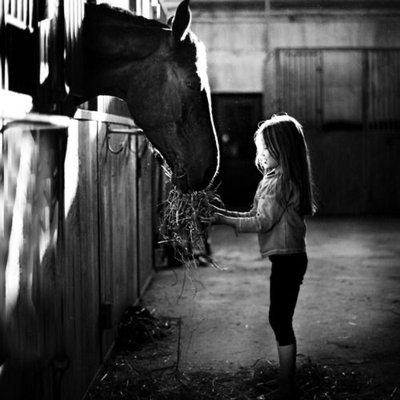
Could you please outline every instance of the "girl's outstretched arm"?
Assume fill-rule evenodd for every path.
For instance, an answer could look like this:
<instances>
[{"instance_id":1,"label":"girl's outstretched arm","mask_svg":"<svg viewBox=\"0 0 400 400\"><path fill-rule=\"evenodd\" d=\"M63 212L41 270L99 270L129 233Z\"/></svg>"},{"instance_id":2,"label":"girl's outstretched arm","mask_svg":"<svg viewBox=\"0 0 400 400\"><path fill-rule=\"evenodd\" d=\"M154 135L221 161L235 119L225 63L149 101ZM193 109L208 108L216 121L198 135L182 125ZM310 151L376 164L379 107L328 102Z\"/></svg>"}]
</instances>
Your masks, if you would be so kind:
<instances>
[{"instance_id":1,"label":"girl's outstretched arm","mask_svg":"<svg viewBox=\"0 0 400 400\"><path fill-rule=\"evenodd\" d=\"M257 211L256 205L254 203L253 206L250 210L246 212L242 212L231 210L226 209L215 206L213 206L215 212L225 216L232 217L242 217L242 218L246 217L250 217L255 215Z\"/></svg>"},{"instance_id":2,"label":"girl's outstretched arm","mask_svg":"<svg viewBox=\"0 0 400 400\"><path fill-rule=\"evenodd\" d=\"M255 232L259 233L268 231L274 227L276 223L278 223L289 204L295 200L295 196L293 191L289 190L288 194L283 203L277 199L277 182L264 190L261 191L260 196L257 202L255 211L252 215L244 217L239 216L237 217L225 216L222 220L219 216L219 223L229 225L235 228L237 233L244 232Z\"/></svg>"},{"instance_id":3,"label":"girl's outstretched arm","mask_svg":"<svg viewBox=\"0 0 400 400\"><path fill-rule=\"evenodd\" d=\"M256 233L269 231L281 218L285 210L276 200L275 196L268 196L261 200L255 214L243 217L228 216L222 215L217 217L217 223L228 225L234 227L238 233L245 233L256 232Z\"/></svg>"}]
</instances>

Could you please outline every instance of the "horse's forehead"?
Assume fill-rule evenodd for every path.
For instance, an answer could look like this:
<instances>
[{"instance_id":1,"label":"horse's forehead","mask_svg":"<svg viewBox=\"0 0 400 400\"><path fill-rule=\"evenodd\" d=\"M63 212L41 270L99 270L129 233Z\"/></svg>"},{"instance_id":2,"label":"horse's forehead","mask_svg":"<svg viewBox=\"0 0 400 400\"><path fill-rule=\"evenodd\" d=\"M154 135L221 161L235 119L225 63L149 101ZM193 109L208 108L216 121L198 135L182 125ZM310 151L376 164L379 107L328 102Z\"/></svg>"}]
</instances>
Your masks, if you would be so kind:
<instances>
[{"instance_id":1,"label":"horse's forehead","mask_svg":"<svg viewBox=\"0 0 400 400\"><path fill-rule=\"evenodd\" d=\"M196 74L203 80L207 77L207 70L206 49L204 44L191 32L181 45L181 48L179 52L179 63L184 66L187 71L191 73Z\"/></svg>"}]
</instances>

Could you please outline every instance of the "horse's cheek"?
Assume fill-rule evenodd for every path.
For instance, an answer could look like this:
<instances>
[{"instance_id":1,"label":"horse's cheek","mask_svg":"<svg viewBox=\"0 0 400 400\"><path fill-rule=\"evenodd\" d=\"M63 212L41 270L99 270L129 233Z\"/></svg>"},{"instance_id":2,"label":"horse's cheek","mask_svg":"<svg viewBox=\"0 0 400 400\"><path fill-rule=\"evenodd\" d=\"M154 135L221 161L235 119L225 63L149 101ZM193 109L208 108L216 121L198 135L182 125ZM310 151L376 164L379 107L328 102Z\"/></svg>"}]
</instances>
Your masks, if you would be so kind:
<instances>
[{"instance_id":1,"label":"horse's cheek","mask_svg":"<svg viewBox=\"0 0 400 400\"><path fill-rule=\"evenodd\" d=\"M172 121L176 121L180 118L182 106L182 101L178 92L173 86L169 86L165 85L165 86L158 90L156 97L157 99L156 103L153 107L157 117L164 120Z\"/></svg>"}]
</instances>

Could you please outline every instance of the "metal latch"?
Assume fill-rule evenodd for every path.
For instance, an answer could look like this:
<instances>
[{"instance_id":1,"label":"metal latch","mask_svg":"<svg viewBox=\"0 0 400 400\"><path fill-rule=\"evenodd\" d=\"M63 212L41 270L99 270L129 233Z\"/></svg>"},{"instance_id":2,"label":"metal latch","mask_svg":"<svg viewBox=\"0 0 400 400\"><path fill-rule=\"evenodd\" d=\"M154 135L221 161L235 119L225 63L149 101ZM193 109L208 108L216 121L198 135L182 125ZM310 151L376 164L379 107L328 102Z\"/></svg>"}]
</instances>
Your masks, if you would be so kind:
<instances>
[{"instance_id":1,"label":"metal latch","mask_svg":"<svg viewBox=\"0 0 400 400\"><path fill-rule=\"evenodd\" d=\"M109 151L113 154L119 154L129 143L129 147L130 149L130 144L131 136L134 135L142 135L144 131L140 128L135 126L124 128L110 128L110 123L107 123L106 128L106 133L107 147ZM128 135L122 143L121 141L119 148L117 149L113 149L110 144L109 141L109 135L113 135L114 134L126 134Z\"/></svg>"}]
</instances>

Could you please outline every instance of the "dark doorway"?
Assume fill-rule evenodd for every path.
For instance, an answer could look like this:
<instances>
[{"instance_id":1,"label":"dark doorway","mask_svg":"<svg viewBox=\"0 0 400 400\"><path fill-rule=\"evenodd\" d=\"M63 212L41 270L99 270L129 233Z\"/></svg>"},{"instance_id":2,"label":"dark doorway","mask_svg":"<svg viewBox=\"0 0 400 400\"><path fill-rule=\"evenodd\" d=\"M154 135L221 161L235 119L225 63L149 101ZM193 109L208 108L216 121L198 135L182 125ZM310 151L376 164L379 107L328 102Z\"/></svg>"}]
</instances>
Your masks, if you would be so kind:
<instances>
[{"instance_id":1,"label":"dark doorway","mask_svg":"<svg viewBox=\"0 0 400 400\"><path fill-rule=\"evenodd\" d=\"M254 133L257 128L258 122L265 118L262 114L262 94L217 94L213 95L213 109L217 132L219 137L221 148L221 166L219 178L221 184L219 190L221 196L227 207L242 209L247 209L251 206L254 193L261 176L254 164L255 152L255 146L253 140Z\"/></svg>"}]
</instances>

